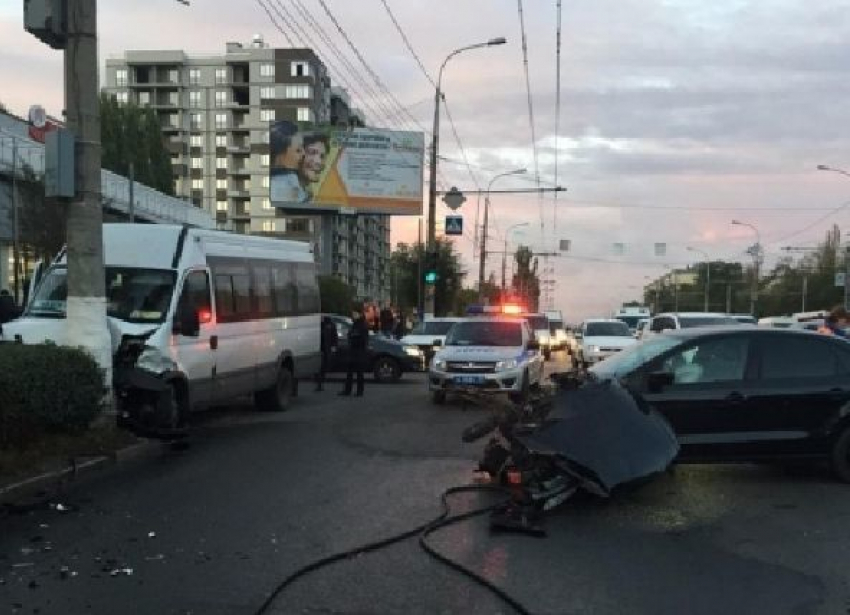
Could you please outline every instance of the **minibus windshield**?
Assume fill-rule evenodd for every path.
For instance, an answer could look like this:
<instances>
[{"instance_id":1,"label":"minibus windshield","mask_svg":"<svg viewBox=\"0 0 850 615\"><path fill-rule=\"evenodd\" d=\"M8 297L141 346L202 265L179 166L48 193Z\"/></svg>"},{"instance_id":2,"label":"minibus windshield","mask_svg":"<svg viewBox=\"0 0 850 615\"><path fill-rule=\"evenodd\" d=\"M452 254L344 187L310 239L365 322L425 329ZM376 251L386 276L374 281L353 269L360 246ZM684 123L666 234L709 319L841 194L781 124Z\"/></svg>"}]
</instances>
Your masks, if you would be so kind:
<instances>
[{"instance_id":1,"label":"minibus windshield","mask_svg":"<svg viewBox=\"0 0 850 615\"><path fill-rule=\"evenodd\" d=\"M106 278L107 315L124 321L136 323L160 323L164 321L168 312L174 288L175 275L173 271L117 267L106 267ZM67 267L53 267L41 282L27 309L26 316L64 318L66 314L67 288Z\"/></svg>"}]
</instances>

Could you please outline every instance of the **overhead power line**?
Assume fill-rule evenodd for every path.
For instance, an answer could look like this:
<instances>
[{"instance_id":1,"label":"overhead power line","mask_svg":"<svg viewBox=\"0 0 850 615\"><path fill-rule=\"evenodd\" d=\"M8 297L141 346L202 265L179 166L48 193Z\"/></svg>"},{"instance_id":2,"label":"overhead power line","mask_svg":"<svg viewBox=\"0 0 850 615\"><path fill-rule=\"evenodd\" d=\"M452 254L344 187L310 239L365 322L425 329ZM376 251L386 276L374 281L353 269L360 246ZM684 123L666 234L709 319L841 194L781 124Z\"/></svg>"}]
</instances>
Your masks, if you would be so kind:
<instances>
[{"instance_id":1,"label":"overhead power line","mask_svg":"<svg viewBox=\"0 0 850 615\"><path fill-rule=\"evenodd\" d=\"M562 11L562 0L556 0L556 91L555 114L555 135L554 168L554 179L556 186L558 181L560 122L561 98L561 33ZM557 231L558 194L556 191L553 195L553 231Z\"/></svg>"},{"instance_id":2,"label":"overhead power line","mask_svg":"<svg viewBox=\"0 0 850 615\"><path fill-rule=\"evenodd\" d=\"M522 0L517 0L519 18L521 29L521 39L524 71L526 84L528 113L531 136L535 178L539 180L539 169L537 143L535 126L532 95L530 81L526 32L525 27ZM539 200L540 208L540 221L541 233L544 233L544 227L542 195Z\"/></svg>"},{"instance_id":3,"label":"overhead power line","mask_svg":"<svg viewBox=\"0 0 850 615\"><path fill-rule=\"evenodd\" d=\"M294 47L296 46L292 39L286 31L280 26L275 18L271 13L268 7L264 4L262 0L256 0L257 2L263 9L276 29L283 35L290 47Z\"/></svg>"},{"instance_id":4,"label":"overhead power line","mask_svg":"<svg viewBox=\"0 0 850 615\"><path fill-rule=\"evenodd\" d=\"M432 86L436 88L436 83L428 72L420 58L413 48L408 38L395 16L386 0L381 0L382 3L387 13L408 50L418 65L423 74Z\"/></svg>"}]
</instances>

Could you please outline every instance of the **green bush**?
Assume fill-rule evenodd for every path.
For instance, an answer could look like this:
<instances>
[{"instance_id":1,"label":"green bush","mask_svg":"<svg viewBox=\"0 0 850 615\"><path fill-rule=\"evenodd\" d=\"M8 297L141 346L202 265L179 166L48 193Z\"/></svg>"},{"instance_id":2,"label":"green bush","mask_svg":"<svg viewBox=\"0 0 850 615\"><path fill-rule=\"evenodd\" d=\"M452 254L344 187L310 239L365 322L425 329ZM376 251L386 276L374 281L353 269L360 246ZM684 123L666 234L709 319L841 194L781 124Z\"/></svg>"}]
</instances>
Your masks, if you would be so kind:
<instances>
[{"instance_id":1,"label":"green bush","mask_svg":"<svg viewBox=\"0 0 850 615\"><path fill-rule=\"evenodd\" d=\"M23 446L43 433L78 433L85 431L99 412L104 390L103 374L94 359L82 350L52 345L28 345L0 343L0 447Z\"/></svg>"}]
</instances>

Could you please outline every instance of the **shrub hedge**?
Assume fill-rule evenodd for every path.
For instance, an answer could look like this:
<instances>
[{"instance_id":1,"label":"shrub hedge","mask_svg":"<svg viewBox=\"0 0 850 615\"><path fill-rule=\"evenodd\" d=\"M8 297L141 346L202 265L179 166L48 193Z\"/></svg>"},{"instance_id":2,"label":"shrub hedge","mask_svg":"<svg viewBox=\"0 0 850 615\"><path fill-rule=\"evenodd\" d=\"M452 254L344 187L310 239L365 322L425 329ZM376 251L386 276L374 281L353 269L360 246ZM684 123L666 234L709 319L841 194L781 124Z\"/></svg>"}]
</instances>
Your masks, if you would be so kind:
<instances>
[{"instance_id":1,"label":"shrub hedge","mask_svg":"<svg viewBox=\"0 0 850 615\"><path fill-rule=\"evenodd\" d=\"M99 412L104 392L103 373L93 358L83 350L47 344L41 345L26 345L4 342L0 347L0 447L4 448L24 446L44 433L79 433L85 431Z\"/></svg>"}]
</instances>

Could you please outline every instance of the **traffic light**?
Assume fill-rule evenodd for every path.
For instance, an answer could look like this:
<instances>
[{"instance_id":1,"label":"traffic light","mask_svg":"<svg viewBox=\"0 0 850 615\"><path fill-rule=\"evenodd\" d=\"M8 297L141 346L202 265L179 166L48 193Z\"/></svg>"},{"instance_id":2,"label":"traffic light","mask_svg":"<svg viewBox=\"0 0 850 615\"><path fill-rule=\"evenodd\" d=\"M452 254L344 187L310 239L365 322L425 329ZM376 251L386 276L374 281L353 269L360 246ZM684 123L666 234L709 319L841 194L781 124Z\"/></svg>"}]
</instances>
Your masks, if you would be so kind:
<instances>
[{"instance_id":1,"label":"traffic light","mask_svg":"<svg viewBox=\"0 0 850 615\"><path fill-rule=\"evenodd\" d=\"M436 253L430 252L426 254L424 274L424 280L426 284L435 284L438 279L437 263L438 261Z\"/></svg>"}]
</instances>

